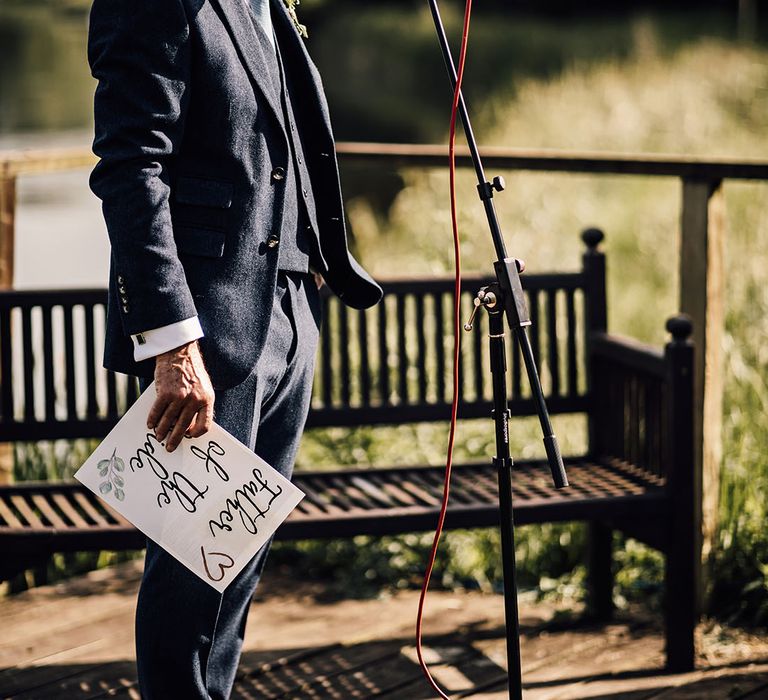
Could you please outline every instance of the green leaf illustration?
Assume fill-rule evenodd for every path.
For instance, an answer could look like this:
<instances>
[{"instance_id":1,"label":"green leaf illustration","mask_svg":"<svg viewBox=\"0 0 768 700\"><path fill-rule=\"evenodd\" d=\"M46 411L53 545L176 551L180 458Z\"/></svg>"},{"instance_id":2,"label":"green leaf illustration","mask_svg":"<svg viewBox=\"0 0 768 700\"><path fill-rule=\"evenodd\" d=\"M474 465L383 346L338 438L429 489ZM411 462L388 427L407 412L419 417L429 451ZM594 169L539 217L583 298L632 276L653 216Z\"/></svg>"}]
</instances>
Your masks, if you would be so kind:
<instances>
[{"instance_id":1,"label":"green leaf illustration","mask_svg":"<svg viewBox=\"0 0 768 700\"><path fill-rule=\"evenodd\" d=\"M118 474L125 471L125 464L123 459L117 456L115 447L110 458L99 461L97 467L100 476L107 479L99 484L99 490L102 496L112 492L117 500L122 501L125 499L125 479Z\"/></svg>"},{"instance_id":2,"label":"green leaf illustration","mask_svg":"<svg viewBox=\"0 0 768 700\"><path fill-rule=\"evenodd\" d=\"M110 469L114 469L116 459L118 459L116 456L116 448L115 448L109 460L106 460Z\"/></svg>"}]
</instances>

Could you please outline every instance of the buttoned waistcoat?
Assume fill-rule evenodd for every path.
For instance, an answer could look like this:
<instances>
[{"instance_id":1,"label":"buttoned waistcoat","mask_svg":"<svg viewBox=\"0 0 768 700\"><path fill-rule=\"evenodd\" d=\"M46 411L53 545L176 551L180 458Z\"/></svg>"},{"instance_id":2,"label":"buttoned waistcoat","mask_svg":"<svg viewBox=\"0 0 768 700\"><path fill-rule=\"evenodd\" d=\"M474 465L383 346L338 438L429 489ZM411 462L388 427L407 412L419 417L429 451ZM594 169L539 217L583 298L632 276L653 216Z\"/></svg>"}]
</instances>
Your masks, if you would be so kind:
<instances>
[{"instance_id":1,"label":"buttoned waistcoat","mask_svg":"<svg viewBox=\"0 0 768 700\"><path fill-rule=\"evenodd\" d=\"M94 101L95 131L93 150L100 159L90 175L90 188L100 198L112 248L104 364L111 370L152 377L154 361L134 362L131 335L198 315L205 334L200 345L215 387L226 388L242 382L255 365L266 338L278 266L279 237L298 226L298 208L285 205L286 168L290 154L287 126L274 86L265 71L265 47L254 38L253 24L244 0L94 0L89 17L88 58L93 76L98 80ZM348 248L334 140L322 81L281 0L272 0L273 17L284 63L301 101L301 134L311 197L310 220L320 245L321 271L331 290L353 308L366 308L380 301L383 291L354 258Z\"/></svg>"}]
</instances>

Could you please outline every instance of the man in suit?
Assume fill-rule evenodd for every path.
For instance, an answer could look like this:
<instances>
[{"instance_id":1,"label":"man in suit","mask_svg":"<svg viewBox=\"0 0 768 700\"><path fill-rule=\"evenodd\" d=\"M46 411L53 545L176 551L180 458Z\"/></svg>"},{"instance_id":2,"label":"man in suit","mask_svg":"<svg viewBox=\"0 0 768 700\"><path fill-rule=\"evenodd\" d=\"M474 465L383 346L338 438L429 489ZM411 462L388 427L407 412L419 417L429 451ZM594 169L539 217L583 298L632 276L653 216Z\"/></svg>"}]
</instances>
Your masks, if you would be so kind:
<instances>
[{"instance_id":1,"label":"man in suit","mask_svg":"<svg viewBox=\"0 0 768 700\"><path fill-rule=\"evenodd\" d=\"M211 417L285 475L290 476L309 405L321 310L316 278L321 278L350 307L366 308L380 301L382 291L348 251L334 142L321 80L283 0L94 0L90 16L88 60L96 80L94 152L101 158L90 177L90 187L101 200L112 248L104 366L140 377L144 388L154 379L157 395L147 423L172 451L186 434L199 437L210 427ZM267 544L221 596L149 540L136 621L139 680L144 698L228 698L239 658L248 607L267 555Z\"/></svg>"}]
</instances>

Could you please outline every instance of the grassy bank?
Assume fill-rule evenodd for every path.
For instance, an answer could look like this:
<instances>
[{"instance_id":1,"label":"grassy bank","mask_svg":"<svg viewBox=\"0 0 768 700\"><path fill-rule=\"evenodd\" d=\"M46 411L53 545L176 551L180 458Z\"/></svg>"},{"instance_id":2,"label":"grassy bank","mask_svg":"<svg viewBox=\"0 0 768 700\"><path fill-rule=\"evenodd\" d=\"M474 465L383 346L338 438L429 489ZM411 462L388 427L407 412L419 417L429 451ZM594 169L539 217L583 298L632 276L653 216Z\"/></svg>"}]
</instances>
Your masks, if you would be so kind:
<instances>
[{"instance_id":1,"label":"grassy bank","mask_svg":"<svg viewBox=\"0 0 768 700\"><path fill-rule=\"evenodd\" d=\"M631 58L600 64L574 65L552 80L522 80L508 96L482 105L483 117L499 126L480 137L482 143L512 146L755 157L768 153L768 51L704 41L671 54L658 51L652 28L640 26ZM768 538L762 525L768 515L768 435L765 409L768 396L768 270L768 219L765 206L768 184L726 183L727 229L725 444L721 489L721 527L712 556L715 564L710 609L735 620L768 623ZM579 230L594 224L606 230L609 267L609 323L612 330L658 344L664 342L663 320L677 310L677 240L680 186L676 180L507 173L508 190L497 201L510 249L534 270L576 268L580 253ZM350 202L349 211L362 255L376 275L449 272L452 266L446 173L415 170L401 173L406 185L384 217L361 198ZM445 426L423 426L377 433L364 431L308 435L299 462L317 464L330 457L381 464L418 460L439 464L443 458ZM342 571L349 586L349 564L356 560L361 571L360 588L392 578L407 586L417 579L428 536L398 540L340 543L329 551L306 545L304 563L329 576ZM583 549L583 532L577 525L521 528L519 547L522 581L545 592L572 593L582 573L577 564ZM498 588L500 573L495 532L451 534L447 539L441 567L443 583ZM474 174L465 171L460 179L461 225L465 269L486 271L492 255L482 211L476 200ZM619 555L618 599L657 598L662 574L659 557L630 542ZM490 425L465 425L459 433L461 458L493 454ZM538 453L536 426L521 420L515 424L512 443L520 456ZM583 424L562 419L555 429L574 450L583 446Z\"/></svg>"}]
</instances>

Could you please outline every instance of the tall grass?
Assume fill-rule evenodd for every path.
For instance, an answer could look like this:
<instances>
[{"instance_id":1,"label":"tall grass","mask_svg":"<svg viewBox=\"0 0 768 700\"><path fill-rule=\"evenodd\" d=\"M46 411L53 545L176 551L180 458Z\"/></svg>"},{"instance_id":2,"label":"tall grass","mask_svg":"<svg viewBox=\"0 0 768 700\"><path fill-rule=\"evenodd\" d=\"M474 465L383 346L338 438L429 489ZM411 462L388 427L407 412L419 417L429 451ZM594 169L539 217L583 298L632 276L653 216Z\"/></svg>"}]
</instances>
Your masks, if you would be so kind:
<instances>
[{"instance_id":1,"label":"tall grass","mask_svg":"<svg viewBox=\"0 0 768 700\"><path fill-rule=\"evenodd\" d=\"M481 144L751 158L768 155L768 50L705 40L670 53L659 50L651 24L637 23L631 56L603 63L574 64L553 79L523 79L504 97L480 106L481 121L498 125L480 136ZM742 621L768 624L768 538L764 525L768 516L768 420L765 413L768 394L768 217L765 206L768 183L725 183L727 215L724 452L721 476L720 527L714 546L709 609ZM576 268L580 254L579 229L599 225L607 233L609 328L657 344L665 342L664 319L677 310L680 183L674 179L506 173L508 189L496 200L510 251L535 271ZM446 273L452 268L446 172L413 169L401 172L405 185L385 217L359 197L348 206L359 249L374 275ZM583 533L579 527L549 526L521 529L518 545L522 582L552 590L552 579L573 567L583 550ZM495 532L449 535L441 571L444 583L498 587L500 568ZM419 426L377 439L366 431L336 435L352 458L386 462L416 450L431 463L441 463L445 439L444 426ZM462 172L459 183L464 269L489 271L492 251L472 172ZM619 554L619 600L657 593L662 575L659 557L630 542ZM492 454L490 426L467 425L459 432L461 455ZM416 574L418 557L403 558L401 541L391 557L386 540L377 551L375 541L365 541L366 559L403 563L402 582ZM528 456L538 448L535 426L517 422L512 444L518 456ZM315 462L327 436L308 435L299 459ZM557 429L574 448L584 438L579 425L565 424ZM423 552L427 538L411 537L409 551ZM346 552L351 558L364 542L360 541Z\"/></svg>"}]
</instances>

